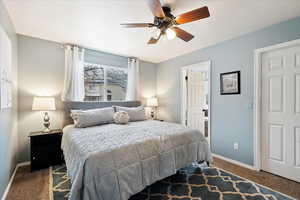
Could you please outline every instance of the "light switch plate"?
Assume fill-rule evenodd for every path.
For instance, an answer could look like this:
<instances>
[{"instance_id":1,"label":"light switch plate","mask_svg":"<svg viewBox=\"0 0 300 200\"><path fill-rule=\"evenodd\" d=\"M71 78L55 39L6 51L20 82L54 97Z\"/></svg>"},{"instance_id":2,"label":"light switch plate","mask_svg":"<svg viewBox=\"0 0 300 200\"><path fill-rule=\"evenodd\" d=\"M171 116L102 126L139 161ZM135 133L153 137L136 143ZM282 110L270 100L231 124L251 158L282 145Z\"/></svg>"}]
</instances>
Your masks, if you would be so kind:
<instances>
[{"instance_id":1,"label":"light switch plate","mask_svg":"<svg viewBox=\"0 0 300 200\"><path fill-rule=\"evenodd\" d=\"M237 143L234 143L234 150L236 150L236 152L239 148L239 143L235 142Z\"/></svg>"}]
</instances>

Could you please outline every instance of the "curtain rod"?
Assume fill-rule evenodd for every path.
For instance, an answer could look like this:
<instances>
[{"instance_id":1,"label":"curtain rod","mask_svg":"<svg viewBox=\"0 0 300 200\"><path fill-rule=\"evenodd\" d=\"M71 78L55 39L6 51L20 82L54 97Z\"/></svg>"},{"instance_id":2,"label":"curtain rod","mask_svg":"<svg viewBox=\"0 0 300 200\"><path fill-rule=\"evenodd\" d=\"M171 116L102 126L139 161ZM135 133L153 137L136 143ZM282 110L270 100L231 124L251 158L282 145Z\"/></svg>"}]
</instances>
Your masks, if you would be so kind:
<instances>
[{"instance_id":1,"label":"curtain rod","mask_svg":"<svg viewBox=\"0 0 300 200\"><path fill-rule=\"evenodd\" d=\"M120 55L108 52L101 51L101 50L85 46L71 43L61 43L61 48L65 48L67 45L74 46L78 46L76 47L81 48L91 50L105 53L113 55L118 56L124 57L128 59L139 59L136 57L127 56L123 55Z\"/></svg>"},{"instance_id":2,"label":"curtain rod","mask_svg":"<svg viewBox=\"0 0 300 200\"><path fill-rule=\"evenodd\" d=\"M81 48L83 49L86 48L77 44L67 43L61 43L61 48L64 48L68 46Z\"/></svg>"}]
</instances>

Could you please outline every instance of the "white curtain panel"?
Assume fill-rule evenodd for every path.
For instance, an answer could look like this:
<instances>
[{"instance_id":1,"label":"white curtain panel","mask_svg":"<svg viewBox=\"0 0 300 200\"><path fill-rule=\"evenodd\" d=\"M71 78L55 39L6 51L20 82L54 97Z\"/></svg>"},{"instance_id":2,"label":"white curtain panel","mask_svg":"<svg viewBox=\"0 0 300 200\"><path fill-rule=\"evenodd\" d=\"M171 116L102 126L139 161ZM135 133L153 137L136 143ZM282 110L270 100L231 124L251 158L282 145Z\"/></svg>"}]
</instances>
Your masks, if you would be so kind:
<instances>
[{"instance_id":1,"label":"white curtain panel","mask_svg":"<svg viewBox=\"0 0 300 200\"><path fill-rule=\"evenodd\" d=\"M128 76L127 85L126 100L129 101L135 101L140 99L139 88L139 60L135 58L128 58Z\"/></svg>"},{"instance_id":2,"label":"white curtain panel","mask_svg":"<svg viewBox=\"0 0 300 200\"><path fill-rule=\"evenodd\" d=\"M84 79L84 49L80 49L76 46L73 46L69 45L65 47L65 69L64 86L62 94L62 101L83 101L85 96Z\"/></svg>"}]
</instances>

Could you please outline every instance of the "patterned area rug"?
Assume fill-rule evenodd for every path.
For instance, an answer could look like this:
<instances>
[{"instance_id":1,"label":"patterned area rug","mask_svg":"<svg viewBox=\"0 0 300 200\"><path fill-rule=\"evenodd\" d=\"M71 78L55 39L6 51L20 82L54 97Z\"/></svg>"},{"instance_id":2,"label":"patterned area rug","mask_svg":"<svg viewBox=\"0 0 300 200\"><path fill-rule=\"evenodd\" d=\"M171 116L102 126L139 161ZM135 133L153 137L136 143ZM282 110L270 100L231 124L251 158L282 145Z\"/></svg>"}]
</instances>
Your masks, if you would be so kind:
<instances>
[{"instance_id":1,"label":"patterned area rug","mask_svg":"<svg viewBox=\"0 0 300 200\"><path fill-rule=\"evenodd\" d=\"M291 200L292 198L245 179L232 174L218 168L210 167L212 168L205 167L201 167L197 164L194 164L180 170L174 175L163 180L159 181L143 190L143 191L131 197L130 200ZM66 172L66 167L64 166L56 166L52 168L52 182L50 186L53 192L53 200L67 200L71 184Z\"/></svg>"}]
</instances>

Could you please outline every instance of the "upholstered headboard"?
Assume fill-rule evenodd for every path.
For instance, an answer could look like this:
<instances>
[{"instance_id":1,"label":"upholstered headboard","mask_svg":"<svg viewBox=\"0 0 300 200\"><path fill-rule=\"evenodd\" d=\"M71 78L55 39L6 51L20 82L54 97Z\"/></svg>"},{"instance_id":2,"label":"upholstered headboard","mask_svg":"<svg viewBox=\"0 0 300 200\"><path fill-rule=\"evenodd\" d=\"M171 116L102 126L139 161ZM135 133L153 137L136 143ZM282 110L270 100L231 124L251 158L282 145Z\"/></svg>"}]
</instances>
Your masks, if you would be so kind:
<instances>
[{"instance_id":1,"label":"upholstered headboard","mask_svg":"<svg viewBox=\"0 0 300 200\"><path fill-rule=\"evenodd\" d=\"M141 102L137 101L125 101L123 102L64 102L63 122L62 127L67 126L65 125L73 124L73 121L71 117L70 116L70 111L73 110L80 110L78 109L84 110L98 108L110 107L114 105L119 106L129 107L133 107L140 106L141 104Z\"/></svg>"}]
</instances>

